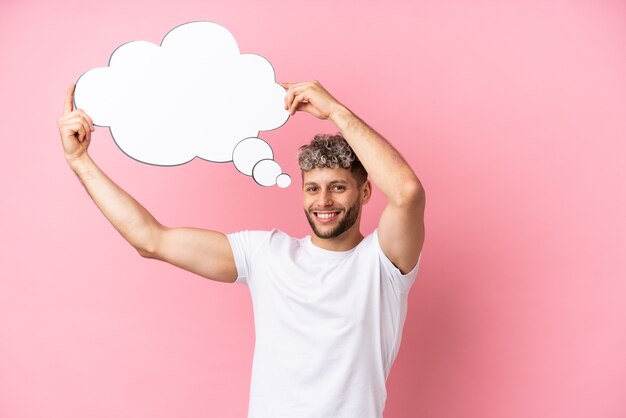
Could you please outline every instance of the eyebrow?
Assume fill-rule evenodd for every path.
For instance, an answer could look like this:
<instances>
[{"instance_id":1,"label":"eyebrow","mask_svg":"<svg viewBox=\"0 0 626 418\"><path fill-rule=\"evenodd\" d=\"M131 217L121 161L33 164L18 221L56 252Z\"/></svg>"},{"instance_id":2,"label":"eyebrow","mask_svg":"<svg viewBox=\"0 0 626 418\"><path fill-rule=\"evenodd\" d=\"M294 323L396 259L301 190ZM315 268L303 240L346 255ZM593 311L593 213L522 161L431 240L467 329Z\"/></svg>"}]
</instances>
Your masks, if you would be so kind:
<instances>
[{"instance_id":1,"label":"eyebrow","mask_svg":"<svg viewBox=\"0 0 626 418\"><path fill-rule=\"evenodd\" d=\"M334 180L328 183L331 185L336 184L348 184L348 182L344 180ZM307 182L303 184L306 186L309 185L318 185L318 183L314 182Z\"/></svg>"}]
</instances>

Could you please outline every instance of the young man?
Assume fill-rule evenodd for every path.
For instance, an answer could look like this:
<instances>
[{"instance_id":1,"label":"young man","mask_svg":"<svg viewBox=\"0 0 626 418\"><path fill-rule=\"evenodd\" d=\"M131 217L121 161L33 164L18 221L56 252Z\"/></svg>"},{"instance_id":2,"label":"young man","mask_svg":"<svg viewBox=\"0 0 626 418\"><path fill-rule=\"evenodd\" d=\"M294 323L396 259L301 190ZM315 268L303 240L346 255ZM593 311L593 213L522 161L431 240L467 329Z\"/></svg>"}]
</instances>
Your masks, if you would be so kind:
<instances>
[{"instance_id":1,"label":"young man","mask_svg":"<svg viewBox=\"0 0 626 418\"><path fill-rule=\"evenodd\" d=\"M161 225L142 206L115 184L96 166L87 153L93 127L91 119L81 110L72 110L73 87L68 91L64 114L58 122L66 159L96 204L113 225L143 256L165 261L210 279L247 285L252 295L256 337L250 392L249 418L297 418L310 417L357 418L382 417L386 396L385 382L400 346L409 290L416 277L424 236L425 194L420 182L405 160L389 143L332 96L316 81L295 84L281 83L286 89L285 106L292 115L300 110L333 122L342 135L319 135L308 145L300 149L299 160L302 171L304 211L314 234L301 239L293 238L276 229L269 231L245 231L229 234L192 228L171 228ZM375 231L364 238L359 229L362 206L370 200L371 190L368 174L388 200Z\"/></svg>"}]
</instances>

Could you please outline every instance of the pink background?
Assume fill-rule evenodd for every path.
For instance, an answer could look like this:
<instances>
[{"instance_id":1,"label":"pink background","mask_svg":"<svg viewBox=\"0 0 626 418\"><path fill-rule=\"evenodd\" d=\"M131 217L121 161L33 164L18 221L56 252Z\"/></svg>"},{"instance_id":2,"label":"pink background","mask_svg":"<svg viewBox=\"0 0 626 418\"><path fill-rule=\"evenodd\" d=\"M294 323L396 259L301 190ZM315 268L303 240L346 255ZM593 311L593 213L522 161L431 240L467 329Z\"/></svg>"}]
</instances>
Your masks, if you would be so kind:
<instances>
[{"instance_id":1,"label":"pink background","mask_svg":"<svg viewBox=\"0 0 626 418\"><path fill-rule=\"evenodd\" d=\"M402 346L388 381L387 418L626 417L626 163L626 3L619 1L401 1L227 2L179 0L174 2L111 0L106 2L5 0L0 3L0 137L3 145L0 154L0 418L146 417L245 417L254 339L251 304L247 288L209 281L160 262L143 259L106 222L65 163L56 126L67 86L85 70L106 64L112 50L126 41L142 39L158 43L172 27L193 20L212 20L231 30L243 52L264 55L274 66L279 81L320 80L334 95L394 143L412 165L427 189L427 237L420 274L411 292ZM172 169L141 164L123 155L102 127L95 132L90 154L109 176L139 200L164 224L195 226L225 231L278 227L298 237L310 233L301 206L295 150L317 132L334 132L334 126L300 113L280 129L260 134L273 146L278 163L295 179L290 189L261 188L230 165L197 161ZM385 202L379 192L367 208L361 231L371 232Z\"/></svg>"}]
</instances>

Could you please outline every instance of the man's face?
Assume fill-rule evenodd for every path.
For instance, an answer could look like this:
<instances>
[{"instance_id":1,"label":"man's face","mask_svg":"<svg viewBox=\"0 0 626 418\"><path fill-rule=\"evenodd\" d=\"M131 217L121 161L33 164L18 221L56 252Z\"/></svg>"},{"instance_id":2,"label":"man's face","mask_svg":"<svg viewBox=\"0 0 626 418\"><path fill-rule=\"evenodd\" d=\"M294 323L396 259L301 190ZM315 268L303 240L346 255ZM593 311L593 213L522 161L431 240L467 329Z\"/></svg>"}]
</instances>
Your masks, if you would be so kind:
<instances>
[{"instance_id":1,"label":"man's face","mask_svg":"<svg viewBox=\"0 0 626 418\"><path fill-rule=\"evenodd\" d=\"M348 169L339 168L335 169L329 168L317 168L303 172L303 200L305 213L313 231L317 237L324 239L336 238L356 225L359 218L361 205L367 201L362 201L361 196L364 187L369 187L369 183L358 188L356 179ZM365 193L364 198L369 200L369 193Z\"/></svg>"}]
</instances>

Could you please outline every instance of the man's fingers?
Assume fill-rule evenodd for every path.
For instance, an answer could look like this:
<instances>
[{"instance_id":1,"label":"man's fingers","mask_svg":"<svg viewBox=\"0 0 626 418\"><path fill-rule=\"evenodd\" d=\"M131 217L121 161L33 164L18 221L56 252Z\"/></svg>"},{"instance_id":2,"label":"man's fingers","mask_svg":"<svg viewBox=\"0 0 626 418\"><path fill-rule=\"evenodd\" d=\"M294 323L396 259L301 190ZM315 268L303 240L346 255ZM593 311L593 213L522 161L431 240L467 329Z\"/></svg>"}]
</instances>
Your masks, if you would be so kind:
<instances>
[{"instance_id":1,"label":"man's fingers","mask_svg":"<svg viewBox=\"0 0 626 418\"><path fill-rule=\"evenodd\" d=\"M301 103L307 103L308 105L308 100L306 99L304 94L298 94L293 100L289 109L290 115L294 115L298 107Z\"/></svg>"},{"instance_id":2,"label":"man's fingers","mask_svg":"<svg viewBox=\"0 0 626 418\"><path fill-rule=\"evenodd\" d=\"M75 88L75 84L72 84L68 90L67 93L65 100L64 112L64 116L72 112L73 108L73 96Z\"/></svg>"},{"instance_id":3,"label":"man's fingers","mask_svg":"<svg viewBox=\"0 0 626 418\"><path fill-rule=\"evenodd\" d=\"M91 140L91 129L89 124L86 119L80 116L76 116L62 122L60 129L63 137L71 138L72 137L77 138L81 143L85 138Z\"/></svg>"},{"instance_id":4,"label":"man's fingers","mask_svg":"<svg viewBox=\"0 0 626 418\"><path fill-rule=\"evenodd\" d=\"M93 123L89 117L85 113L80 110L76 110L69 114L70 115L65 115L59 118L59 126L64 125L68 127L72 126L73 127L79 124L83 125L88 131L94 131L95 129Z\"/></svg>"},{"instance_id":5,"label":"man's fingers","mask_svg":"<svg viewBox=\"0 0 626 418\"><path fill-rule=\"evenodd\" d=\"M285 98L285 109L288 109L292 107L292 103L295 97L302 91L302 87L295 87L292 85L287 92Z\"/></svg>"},{"instance_id":6,"label":"man's fingers","mask_svg":"<svg viewBox=\"0 0 626 418\"><path fill-rule=\"evenodd\" d=\"M287 88L287 92L284 99L285 105L285 110L289 109L292 116L295 111L293 102L296 97L307 90L311 86L313 82L289 83L284 83L280 82L281 86ZM308 103L309 99L308 95L301 98L298 104L303 103ZM298 107L296 103L296 108Z\"/></svg>"},{"instance_id":7,"label":"man's fingers","mask_svg":"<svg viewBox=\"0 0 626 418\"><path fill-rule=\"evenodd\" d=\"M78 123L75 127L72 127L72 131L74 132L74 136L78 139L79 142L82 142L86 136L86 132L84 127L82 123Z\"/></svg>"},{"instance_id":8,"label":"man's fingers","mask_svg":"<svg viewBox=\"0 0 626 418\"><path fill-rule=\"evenodd\" d=\"M94 124L92 120L86 112L85 113L82 109L78 109L77 108L76 113L79 113L87 122L91 131L93 132L95 129Z\"/></svg>"},{"instance_id":9,"label":"man's fingers","mask_svg":"<svg viewBox=\"0 0 626 418\"><path fill-rule=\"evenodd\" d=\"M88 138L86 139L90 139L91 133L91 127L88 122L85 118L81 118L81 125L85 133L85 136Z\"/></svg>"},{"instance_id":10,"label":"man's fingers","mask_svg":"<svg viewBox=\"0 0 626 418\"><path fill-rule=\"evenodd\" d=\"M285 109L289 109L291 101L293 96L293 92L290 92L289 89L285 95L284 100Z\"/></svg>"},{"instance_id":11,"label":"man's fingers","mask_svg":"<svg viewBox=\"0 0 626 418\"><path fill-rule=\"evenodd\" d=\"M69 137L75 137L80 138L81 135L85 133L85 128L83 124L80 120L75 119L75 120L70 121L66 124L64 128L64 132L66 132L66 136Z\"/></svg>"}]
</instances>

